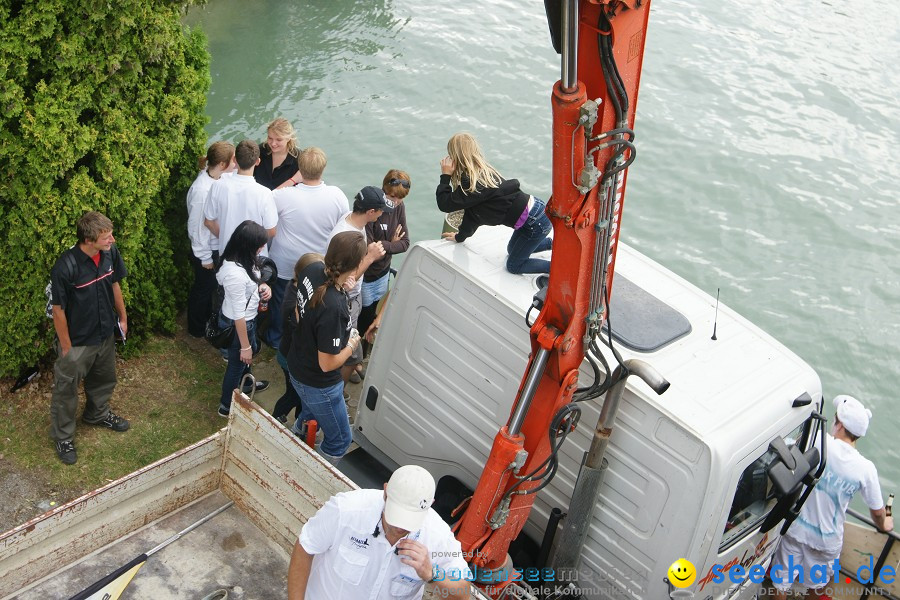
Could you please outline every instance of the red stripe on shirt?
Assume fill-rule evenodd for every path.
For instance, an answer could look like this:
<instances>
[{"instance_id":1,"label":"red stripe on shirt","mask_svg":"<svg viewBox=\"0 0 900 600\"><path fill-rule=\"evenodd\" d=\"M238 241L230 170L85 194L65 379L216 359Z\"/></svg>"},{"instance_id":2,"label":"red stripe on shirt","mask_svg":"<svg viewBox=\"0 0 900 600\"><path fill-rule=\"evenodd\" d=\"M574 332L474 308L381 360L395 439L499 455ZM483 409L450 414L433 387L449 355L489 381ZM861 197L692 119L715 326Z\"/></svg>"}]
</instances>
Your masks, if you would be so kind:
<instances>
[{"instance_id":1,"label":"red stripe on shirt","mask_svg":"<svg viewBox=\"0 0 900 600\"><path fill-rule=\"evenodd\" d=\"M108 277L114 273L111 267L108 272L92 280L82 284L74 286L77 289L81 289L91 285Z\"/></svg>"}]
</instances>

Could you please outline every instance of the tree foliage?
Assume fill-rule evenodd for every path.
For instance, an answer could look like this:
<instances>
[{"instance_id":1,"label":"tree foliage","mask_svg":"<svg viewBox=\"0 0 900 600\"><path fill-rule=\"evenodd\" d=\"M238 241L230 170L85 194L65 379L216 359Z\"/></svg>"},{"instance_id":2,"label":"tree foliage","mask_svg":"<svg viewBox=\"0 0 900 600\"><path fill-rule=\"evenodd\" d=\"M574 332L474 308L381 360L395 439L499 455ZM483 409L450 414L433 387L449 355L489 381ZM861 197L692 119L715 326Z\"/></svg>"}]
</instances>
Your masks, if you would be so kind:
<instances>
[{"instance_id":1,"label":"tree foliage","mask_svg":"<svg viewBox=\"0 0 900 600\"><path fill-rule=\"evenodd\" d=\"M75 242L75 222L86 210L99 210L112 218L119 247L131 275L122 283L132 332L128 345L153 331L173 331L176 309L182 304L188 279L184 195L196 171L196 157L204 151L205 98L209 87L209 58L203 33L186 29L181 22L182 13L197 0L33 0L0 2L0 256L0 375L14 373L47 353L54 333L44 314L44 291L52 265L63 250Z\"/></svg>"}]
</instances>

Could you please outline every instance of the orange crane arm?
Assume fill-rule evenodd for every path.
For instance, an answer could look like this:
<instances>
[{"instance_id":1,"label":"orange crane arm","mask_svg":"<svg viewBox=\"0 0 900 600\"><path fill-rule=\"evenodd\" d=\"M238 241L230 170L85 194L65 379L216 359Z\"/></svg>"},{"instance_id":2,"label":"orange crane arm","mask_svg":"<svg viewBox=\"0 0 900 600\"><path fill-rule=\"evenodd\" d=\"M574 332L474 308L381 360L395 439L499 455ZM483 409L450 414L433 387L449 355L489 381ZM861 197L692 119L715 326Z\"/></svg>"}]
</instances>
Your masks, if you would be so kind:
<instances>
[{"instance_id":1,"label":"orange crane arm","mask_svg":"<svg viewBox=\"0 0 900 600\"><path fill-rule=\"evenodd\" d=\"M553 86L553 166L552 195L546 210L554 229L549 283L543 307L530 331L532 352L507 424L496 434L492 450L472 498L456 528L457 536L474 567L496 571L509 567L507 549L527 521L536 493L555 472L555 442L576 424L578 410L569 408L578 388L578 370L604 322L613 278L628 166L634 158L633 128L650 2L637 0L546 0L551 29L562 55L561 79ZM487 580L479 582L487 589L500 590L505 583Z\"/></svg>"}]
</instances>

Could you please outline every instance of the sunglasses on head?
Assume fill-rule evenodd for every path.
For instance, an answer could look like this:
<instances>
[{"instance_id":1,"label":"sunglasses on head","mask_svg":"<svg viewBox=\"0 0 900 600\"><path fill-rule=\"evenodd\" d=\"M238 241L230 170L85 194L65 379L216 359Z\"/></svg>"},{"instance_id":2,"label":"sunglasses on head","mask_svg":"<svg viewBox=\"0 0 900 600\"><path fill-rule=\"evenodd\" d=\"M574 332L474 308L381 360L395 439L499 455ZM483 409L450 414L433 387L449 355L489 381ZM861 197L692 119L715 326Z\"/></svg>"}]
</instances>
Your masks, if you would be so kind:
<instances>
[{"instance_id":1,"label":"sunglasses on head","mask_svg":"<svg viewBox=\"0 0 900 600\"><path fill-rule=\"evenodd\" d=\"M410 189L410 183L408 180L400 179L391 179L388 183L389 185L394 186L399 185L406 189Z\"/></svg>"}]
</instances>

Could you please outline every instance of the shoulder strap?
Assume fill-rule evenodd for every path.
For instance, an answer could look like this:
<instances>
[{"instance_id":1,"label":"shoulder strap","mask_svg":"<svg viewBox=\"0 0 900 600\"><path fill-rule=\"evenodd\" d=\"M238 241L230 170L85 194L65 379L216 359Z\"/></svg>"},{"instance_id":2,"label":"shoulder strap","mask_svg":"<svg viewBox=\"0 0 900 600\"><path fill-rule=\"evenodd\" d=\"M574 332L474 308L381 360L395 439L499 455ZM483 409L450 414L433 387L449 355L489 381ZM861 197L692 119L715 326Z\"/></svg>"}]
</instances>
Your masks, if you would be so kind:
<instances>
[{"instance_id":1,"label":"shoulder strap","mask_svg":"<svg viewBox=\"0 0 900 600\"><path fill-rule=\"evenodd\" d=\"M218 314L221 310L222 305L224 300L224 287L222 284L218 284L217 287L216 292L212 300L213 304L212 308L214 313Z\"/></svg>"},{"instance_id":2,"label":"shoulder strap","mask_svg":"<svg viewBox=\"0 0 900 600\"><path fill-rule=\"evenodd\" d=\"M70 280L74 280L76 276L77 272L77 264L70 247L69 251L64 252L64 260L65 266L67 270L67 274Z\"/></svg>"},{"instance_id":3,"label":"shoulder strap","mask_svg":"<svg viewBox=\"0 0 900 600\"><path fill-rule=\"evenodd\" d=\"M77 265L75 257L73 256L70 248L62 254L63 269L68 280L74 285L74 280L77 274ZM45 294L47 302L45 312L48 319L53 317L52 307L53 305L53 298L52 287L52 277L45 289Z\"/></svg>"}]
</instances>

